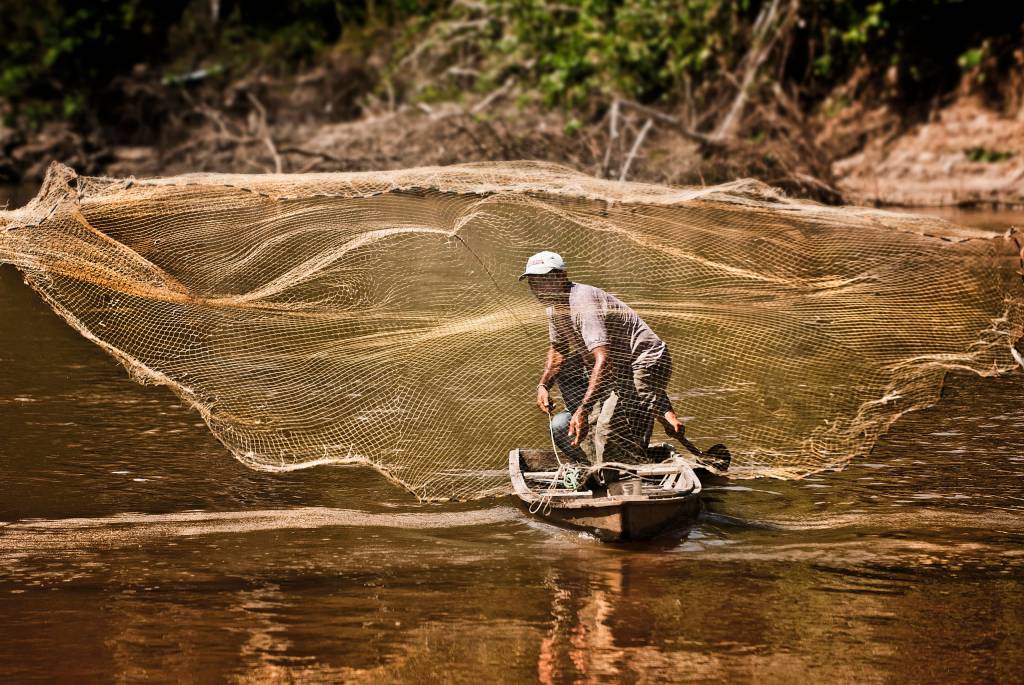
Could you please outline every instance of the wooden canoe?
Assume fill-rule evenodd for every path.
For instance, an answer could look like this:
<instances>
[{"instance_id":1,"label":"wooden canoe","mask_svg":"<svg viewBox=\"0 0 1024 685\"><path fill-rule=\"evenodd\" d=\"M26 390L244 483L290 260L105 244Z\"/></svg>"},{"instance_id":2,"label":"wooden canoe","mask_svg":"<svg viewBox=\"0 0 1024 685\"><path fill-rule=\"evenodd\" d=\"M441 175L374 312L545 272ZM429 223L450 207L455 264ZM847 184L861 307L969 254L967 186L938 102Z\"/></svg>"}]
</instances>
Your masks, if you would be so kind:
<instances>
[{"instance_id":1,"label":"wooden canoe","mask_svg":"<svg viewBox=\"0 0 1024 685\"><path fill-rule=\"evenodd\" d=\"M605 541L645 540L694 519L700 512L701 483L693 469L670 445L651 445L648 456L652 463L615 466L622 479L601 487L592 481L583 489L571 489L564 486L565 470L579 465L560 464L552 450L514 449L509 452L509 469L513 490L525 509L551 523L589 532Z\"/></svg>"}]
</instances>

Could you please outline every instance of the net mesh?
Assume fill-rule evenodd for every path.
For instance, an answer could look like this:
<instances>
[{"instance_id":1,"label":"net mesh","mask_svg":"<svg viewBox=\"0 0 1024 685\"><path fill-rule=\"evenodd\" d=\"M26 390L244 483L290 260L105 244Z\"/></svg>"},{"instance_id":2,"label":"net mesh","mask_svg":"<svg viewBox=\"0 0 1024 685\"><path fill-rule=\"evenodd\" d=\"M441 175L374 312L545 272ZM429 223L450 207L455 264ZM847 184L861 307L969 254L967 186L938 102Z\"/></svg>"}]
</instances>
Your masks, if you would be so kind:
<instances>
[{"instance_id":1,"label":"net mesh","mask_svg":"<svg viewBox=\"0 0 1024 685\"><path fill-rule=\"evenodd\" d=\"M1019 236L962 228L937 219L858 208L835 208L793 201L752 180L701 189L604 182L557 166L535 163L500 163L373 173L259 176L204 174L141 180L79 177L67 167L53 165L39 195L25 208L0 213L0 262L13 263L62 318L116 357L141 382L165 384L196 409L234 456L255 469L286 470L327 463L368 463L424 499L468 498L509 492L505 455L511 447L547 445L547 423L532 401L548 341L543 308L516 279L529 255L546 248L563 254L573 280L605 288L632 306L670 346L675 369L668 391L694 442L727 444L736 476L801 477L863 455L901 413L936 401L946 371L954 368L995 375L1016 366L1010 349L1023 332Z\"/></svg>"}]
</instances>

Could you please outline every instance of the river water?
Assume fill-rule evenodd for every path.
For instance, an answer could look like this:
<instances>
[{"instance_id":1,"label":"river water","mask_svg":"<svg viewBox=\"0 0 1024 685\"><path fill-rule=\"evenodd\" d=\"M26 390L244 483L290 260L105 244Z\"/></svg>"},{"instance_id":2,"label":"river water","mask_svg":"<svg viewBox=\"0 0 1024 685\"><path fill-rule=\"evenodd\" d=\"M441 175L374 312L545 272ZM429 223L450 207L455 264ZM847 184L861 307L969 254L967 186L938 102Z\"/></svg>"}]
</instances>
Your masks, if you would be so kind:
<instances>
[{"instance_id":1,"label":"river water","mask_svg":"<svg viewBox=\"0 0 1024 685\"><path fill-rule=\"evenodd\" d=\"M447 505L421 504L366 468L325 467L284 474L254 473L231 459L201 421L164 388L135 385L116 362L57 318L11 267L1 267L0 283L0 680L7 682L531 682L1024 682L1024 372L993 379L952 374L938 406L904 416L865 460L800 481L742 481L709 489L705 514L690 528L646 545L608 545L531 520L506 499ZM960 222L995 227L1024 224L1024 214L1000 213L953 215ZM17 205L27 191L1 190Z\"/></svg>"}]
</instances>

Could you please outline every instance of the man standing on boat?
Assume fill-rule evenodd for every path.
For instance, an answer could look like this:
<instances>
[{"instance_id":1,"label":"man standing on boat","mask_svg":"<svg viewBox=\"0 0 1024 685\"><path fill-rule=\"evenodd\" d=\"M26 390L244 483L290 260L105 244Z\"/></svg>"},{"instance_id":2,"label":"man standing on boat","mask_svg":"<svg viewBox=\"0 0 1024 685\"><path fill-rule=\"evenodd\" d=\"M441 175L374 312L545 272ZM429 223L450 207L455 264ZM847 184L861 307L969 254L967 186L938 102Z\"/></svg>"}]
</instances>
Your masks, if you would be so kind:
<instances>
[{"instance_id":1,"label":"man standing on boat","mask_svg":"<svg viewBox=\"0 0 1024 685\"><path fill-rule=\"evenodd\" d=\"M670 437L684 440L684 428L675 413L665 391L673 368L667 346L630 306L602 289L568 280L565 263L557 253L544 251L530 257L520 280L526 278L533 295L547 307L550 343L546 363L537 388L537 405L548 415L551 411L550 388L556 380L567 410L549 419L558 449L578 460L588 459L594 464L612 461L634 462L647 451L655 418L661 423Z\"/></svg>"}]
</instances>

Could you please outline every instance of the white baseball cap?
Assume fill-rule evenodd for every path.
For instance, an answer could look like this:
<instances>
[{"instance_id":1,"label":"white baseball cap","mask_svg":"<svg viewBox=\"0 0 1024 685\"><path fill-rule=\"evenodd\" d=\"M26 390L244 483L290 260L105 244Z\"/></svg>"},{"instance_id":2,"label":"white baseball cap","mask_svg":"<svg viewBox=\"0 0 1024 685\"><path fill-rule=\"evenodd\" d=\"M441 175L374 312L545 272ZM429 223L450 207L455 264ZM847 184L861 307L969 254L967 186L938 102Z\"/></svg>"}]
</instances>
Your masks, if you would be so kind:
<instances>
[{"instance_id":1,"label":"white baseball cap","mask_svg":"<svg viewBox=\"0 0 1024 685\"><path fill-rule=\"evenodd\" d=\"M520 276L519 281L529 275L535 275L546 274L553 270L564 271L566 268L565 262L559 254L549 251L542 251L530 257L527 262L525 270Z\"/></svg>"}]
</instances>

